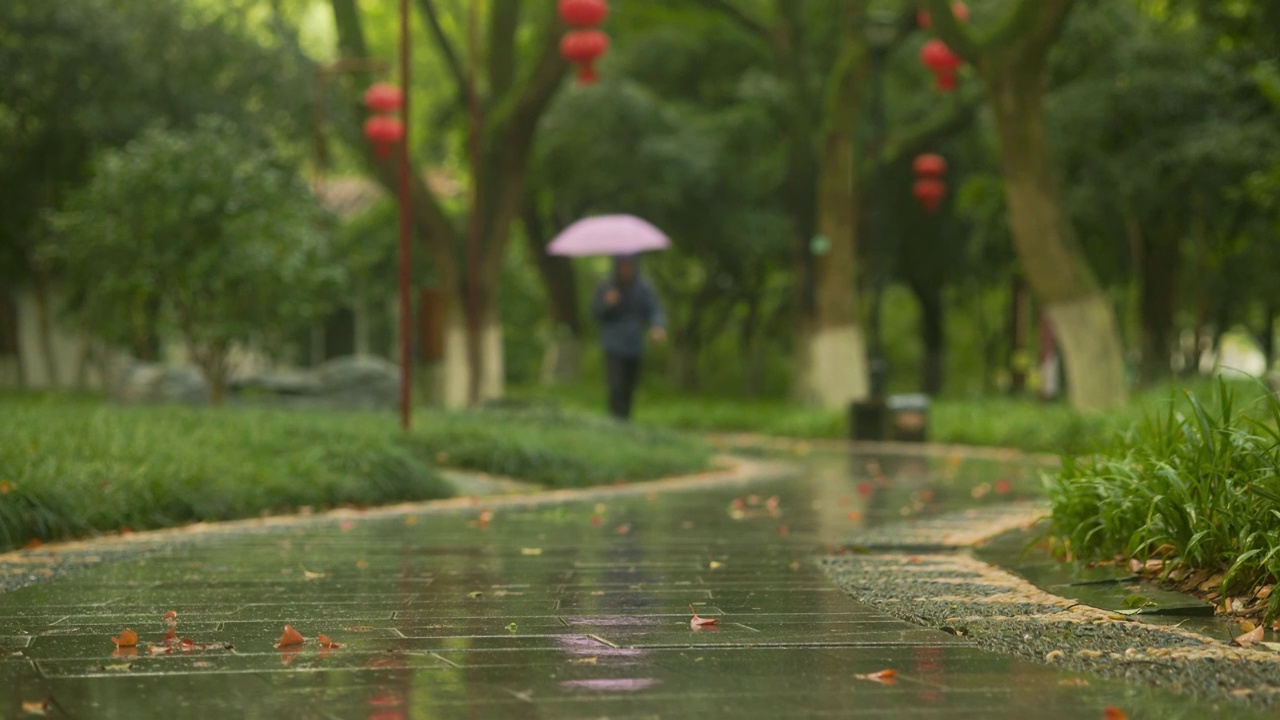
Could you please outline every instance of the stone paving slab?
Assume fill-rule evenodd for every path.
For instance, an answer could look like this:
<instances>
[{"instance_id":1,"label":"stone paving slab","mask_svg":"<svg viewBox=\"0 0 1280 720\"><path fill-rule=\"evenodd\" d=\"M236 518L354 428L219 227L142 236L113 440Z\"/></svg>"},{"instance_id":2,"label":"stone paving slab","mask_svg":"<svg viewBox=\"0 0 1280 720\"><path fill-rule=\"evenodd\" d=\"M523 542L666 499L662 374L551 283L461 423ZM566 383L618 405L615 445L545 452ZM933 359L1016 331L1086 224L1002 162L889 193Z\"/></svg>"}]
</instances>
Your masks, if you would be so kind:
<instances>
[{"instance_id":1,"label":"stone paving slab","mask_svg":"<svg viewBox=\"0 0 1280 720\"><path fill-rule=\"evenodd\" d=\"M928 473L915 464L897 488L890 457L881 462L880 497L860 491L868 477L838 454L800 478L661 485L661 494L648 487L479 504L460 503L286 523L167 536L139 560L104 563L0 596L0 634L14 639L0 663L0 717L16 716L23 703L49 701L48 717L96 718L203 717L284 718L838 718L1098 718L1108 705L1130 708L1132 717L1203 717L1222 713L1219 706L1051 668L977 649L966 639L904 621L837 591L812 560L815 550L863 525L902 517L901 508L915 508ZM179 635L232 647L155 656L146 645L161 642L165 610L177 610ZM272 647L287 622L311 639L321 632L346 645L329 651L312 643L284 649ZM128 625L143 639L135 651L116 650L110 639ZM717 629L690 630L689 606L721 623ZM880 684L857 676L886 669L897 670L894 684Z\"/></svg>"}]
</instances>

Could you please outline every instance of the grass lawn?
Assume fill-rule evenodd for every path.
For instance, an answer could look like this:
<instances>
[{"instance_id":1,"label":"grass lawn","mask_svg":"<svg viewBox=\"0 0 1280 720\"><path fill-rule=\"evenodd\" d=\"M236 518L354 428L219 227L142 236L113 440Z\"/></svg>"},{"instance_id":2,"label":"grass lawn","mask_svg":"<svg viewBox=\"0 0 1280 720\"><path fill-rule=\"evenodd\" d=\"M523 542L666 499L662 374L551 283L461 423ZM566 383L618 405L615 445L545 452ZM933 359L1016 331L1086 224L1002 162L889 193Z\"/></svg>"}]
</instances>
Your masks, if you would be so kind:
<instances>
[{"instance_id":1,"label":"grass lawn","mask_svg":"<svg viewBox=\"0 0 1280 720\"><path fill-rule=\"evenodd\" d=\"M433 469L438 465L509 475L558 488L654 478L706 469L711 450L700 440L642 427L629 427L578 413L537 410L482 411L458 414L419 412L411 435L402 435L392 414L225 408L115 407L90 399L0 395L0 548L19 547L33 539L48 540L85 536L126 527L135 530L173 526L199 520L225 520L311 507L359 506L447 497L452 489Z\"/></svg>"},{"instance_id":2,"label":"grass lawn","mask_svg":"<svg viewBox=\"0 0 1280 720\"><path fill-rule=\"evenodd\" d=\"M935 400L930 409L929 440L939 443L1018 448L1026 451L1077 454L1094 451L1108 445L1115 434L1136 425L1146 415L1169 407L1177 390L1184 386L1203 392L1212 385L1207 381L1199 380L1139 392L1129 405L1104 413L1086 415L1078 413L1061 403L1048 404L1029 399L990 398L972 399L943 398ZM778 400L750 400L689 395L647 387L637 399L636 420L648 426L710 432L750 432L774 436L813 439L847 437L848 421L845 412L801 407ZM566 386L519 388L512 394L530 400L596 413L603 407L603 389L591 383ZM1255 382L1232 383L1241 393L1257 398L1261 390Z\"/></svg>"}]
</instances>

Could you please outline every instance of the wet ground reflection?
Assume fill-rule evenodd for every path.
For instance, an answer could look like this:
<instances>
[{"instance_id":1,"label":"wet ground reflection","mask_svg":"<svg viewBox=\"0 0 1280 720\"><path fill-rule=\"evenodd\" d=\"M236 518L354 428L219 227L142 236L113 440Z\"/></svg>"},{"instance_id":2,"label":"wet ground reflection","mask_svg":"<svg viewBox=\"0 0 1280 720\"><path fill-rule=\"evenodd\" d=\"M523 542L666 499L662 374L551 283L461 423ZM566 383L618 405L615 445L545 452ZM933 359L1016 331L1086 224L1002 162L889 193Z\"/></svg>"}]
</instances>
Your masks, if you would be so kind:
<instances>
[{"instance_id":1,"label":"wet ground reflection","mask_svg":"<svg viewBox=\"0 0 1280 720\"><path fill-rule=\"evenodd\" d=\"M12 651L0 664L0 708L51 696L68 717L141 718L187 712L207 716L351 718L846 717L1100 717L1105 705L1136 708L1159 717L1201 717L1212 709L1110 683L1080 679L1039 666L979 651L953 636L911 625L854 602L833 586L812 562L815 553L859 527L1034 495L1037 480L1024 464L933 458L835 454L811 457L805 477L740 486L544 506L495 505L345 523L323 519L278 532L217 537L0 596L0 643ZM176 608L184 636L233 643L234 651L112 658L111 635L128 626L153 643L163 632L161 615ZM309 643L285 659L272 645L287 622L311 639L322 632L345 647L326 652ZM714 632L690 629L691 610L720 620ZM898 671L893 685L858 678L889 668Z\"/></svg>"}]
</instances>

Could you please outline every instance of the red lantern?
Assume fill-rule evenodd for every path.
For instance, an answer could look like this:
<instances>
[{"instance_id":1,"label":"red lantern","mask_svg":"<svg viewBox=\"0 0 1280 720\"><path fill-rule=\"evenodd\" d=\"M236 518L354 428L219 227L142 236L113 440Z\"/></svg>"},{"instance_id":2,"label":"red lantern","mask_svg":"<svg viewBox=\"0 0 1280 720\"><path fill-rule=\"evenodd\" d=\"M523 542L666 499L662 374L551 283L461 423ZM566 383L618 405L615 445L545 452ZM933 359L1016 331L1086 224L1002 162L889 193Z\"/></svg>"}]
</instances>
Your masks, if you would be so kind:
<instances>
[{"instance_id":1,"label":"red lantern","mask_svg":"<svg viewBox=\"0 0 1280 720\"><path fill-rule=\"evenodd\" d=\"M397 87L387 83L377 83L370 87L366 92L364 97L365 103L372 111L381 113L398 111L403 106L403 92Z\"/></svg>"},{"instance_id":2,"label":"red lantern","mask_svg":"<svg viewBox=\"0 0 1280 720\"><path fill-rule=\"evenodd\" d=\"M967 6L962 2L957 2L952 4L952 10L954 15L959 22L963 23L969 21L969 11ZM926 10L922 8L917 11L917 21L919 26L923 29L928 29L932 26L931 14Z\"/></svg>"},{"instance_id":3,"label":"red lantern","mask_svg":"<svg viewBox=\"0 0 1280 720\"><path fill-rule=\"evenodd\" d=\"M389 157L393 145L404 138L404 125L398 118L385 116L375 116L370 118L365 122L364 129L365 136L374 144L378 157L383 158Z\"/></svg>"},{"instance_id":4,"label":"red lantern","mask_svg":"<svg viewBox=\"0 0 1280 720\"><path fill-rule=\"evenodd\" d=\"M566 34L561 43L561 54L566 60L579 65L578 81L583 84L590 84L595 82L597 78L594 66L595 61L606 52L609 46L609 38L605 33L598 30L578 30Z\"/></svg>"},{"instance_id":5,"label":"red lantern","mask_svg":"<svg viewBox=\"0 0 1280 720\"><path fill-rule=\"evenodd\" d=\"M916 158L913 163L913 170L917 177L924 179L936 179L941 180L946 174L948 167L947 161L940 155L930 153L921 155Z\"/></svg>"},{"instance_id":6,"label":"red lantern","mask_svg":"<svg viewBox=\"0 0 1280 720\"><path fill-rule=\"evenodd\" d=\"M947 45L940 40L934 39L926 43L921 50L920 58L922 63L935 75L938 89L945 92L955 89L957 82L957 73L963 62L961 58L953 53Z\"/></svg>"},{"instance_id":7,"label":"red lantern","mask_svg":"<svg viewBox=\"0 0 1280 720\"><path fill-rule=\"evenodd\" d=\"M913 194L927 212L934 213L939 209L947 193L947 186L943 181L929 178L917 180L913 187Z\"/></svg>"},{"instance_id":8,"label":"red lantern","mask_svg":"<svg viewBox=\"0 0 1280 720\"><path fill-rule=\"evenodd\" d=\"M560 17L566 24L572 27L588 27L600 25L607 17L609 10L606 0L560 0L558 7Z\"/></svg>"}]
</instances>

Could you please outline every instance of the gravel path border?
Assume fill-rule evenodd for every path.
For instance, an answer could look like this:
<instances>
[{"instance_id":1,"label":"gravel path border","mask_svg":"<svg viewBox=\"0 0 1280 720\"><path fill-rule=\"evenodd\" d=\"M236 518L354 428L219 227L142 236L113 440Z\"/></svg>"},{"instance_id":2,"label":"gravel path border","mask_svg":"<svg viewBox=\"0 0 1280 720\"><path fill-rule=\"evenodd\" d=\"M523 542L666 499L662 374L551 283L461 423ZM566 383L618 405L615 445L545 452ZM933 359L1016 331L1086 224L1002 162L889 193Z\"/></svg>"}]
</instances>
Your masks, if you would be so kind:
<instances>
[{"instance_id":1,"label":"gravel path border","mask_svg":"<svg viewBox=\"0 0 1280 720\"><path fill-rule=\"evenodd\" d=\"M987 649L1051 665L1208 698L1224 699L1266 709L1280 709L1280 653L1237 647L1175 626L1151 625L1046 592L1014 574L974 558L967 549L1017 526L1018 512L1008 507L952 514L935 520L934 549L914 554L910 548L928 544L928 528L898 524L878 529L875 536L889 539L898 534L911 540L905 549L894 549L891 543L877 543L877 549L824 557L819 562L833 580L854 598L907 621L950 632ZM1020 510L1024 523L1031 524L1043 514L1043 506L1028 503ZM867 544L854 537L849 546L867 548Z\"/></svg>"}]
</instances>

